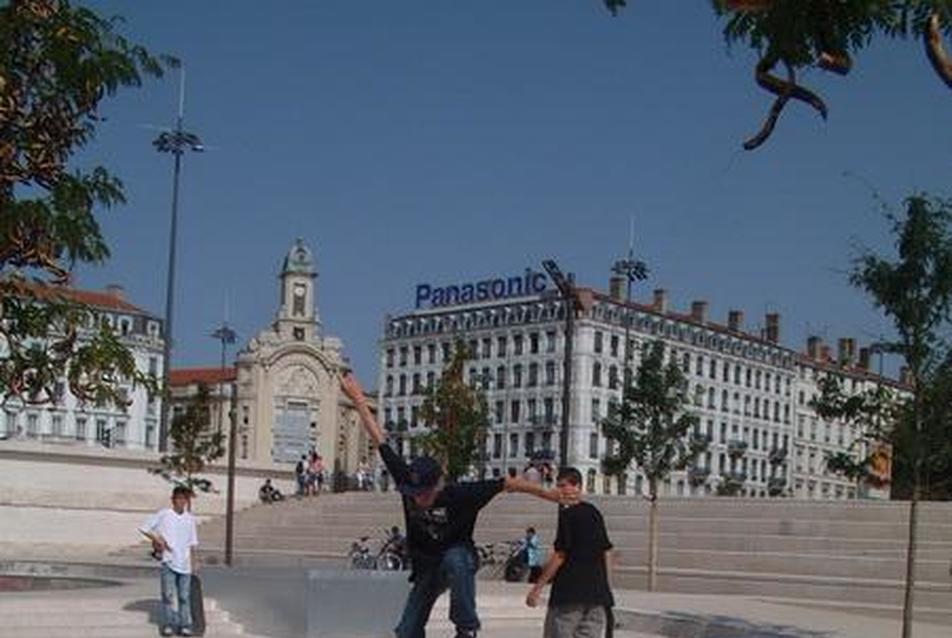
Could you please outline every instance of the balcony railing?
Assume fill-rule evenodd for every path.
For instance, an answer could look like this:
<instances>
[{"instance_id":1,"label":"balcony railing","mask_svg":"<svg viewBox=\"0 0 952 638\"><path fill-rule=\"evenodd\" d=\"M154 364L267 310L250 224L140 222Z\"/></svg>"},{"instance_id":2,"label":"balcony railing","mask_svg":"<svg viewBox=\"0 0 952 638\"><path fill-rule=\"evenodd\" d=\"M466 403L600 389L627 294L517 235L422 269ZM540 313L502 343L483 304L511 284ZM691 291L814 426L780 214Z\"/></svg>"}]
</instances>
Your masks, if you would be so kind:
<instances>
[{"instance_id":1,"label":"balcony railing","mask_svg":"<svg viewBox=\"0 0 952 638\"><path fill-rule=\"evenodd\" d=\"M735 470L724 472L721 476L722 480L726 482L732 482L742 484L747 481L747 474L744 472Z\"/></svg>"},{"instance_id":2,"label":"balcony railing","mask_svg":"<svg viewBox=\"0 0 952 638\"><path fill-rule=\"evenodd\" d=\"M769 462L774 465L782 464L786 461L788 454L788 450L785 448L772 448L769 453Z\"/></svg>"},{"instance_id":3,"label":"balcony railing","mask_svg":"<svg viewBox=\"0 0 952 638\"><path fill-rule=\"evenodd\" d=\"M746 441L739 439L730 439L728 442L728 453L734 457L739 457L744 455L748 448L748 444Z\"/></svg>"},{"instance_id":4,"label":"balcony railing","mask_svg":"<svg viewBox=\"0 0 952 638\"><path fill-rule=\"evenodd\" d=\"M692 467L688 469L688 478L690 483L695 486L703 485L707 481L711 474L710 469L703 467Z\"/></svg>"},{"instance_id":5,"label":"balcony railing","mask_svg":"<svg viewBox=\"0 0 952 638\"><path fill-rule=\"evenodd\" d=\"M782 477L773 477L768 480L768 494L771 496L778 496L782 494L786 488L787 484L786 478Z\"/></svg>"}]
</instances>

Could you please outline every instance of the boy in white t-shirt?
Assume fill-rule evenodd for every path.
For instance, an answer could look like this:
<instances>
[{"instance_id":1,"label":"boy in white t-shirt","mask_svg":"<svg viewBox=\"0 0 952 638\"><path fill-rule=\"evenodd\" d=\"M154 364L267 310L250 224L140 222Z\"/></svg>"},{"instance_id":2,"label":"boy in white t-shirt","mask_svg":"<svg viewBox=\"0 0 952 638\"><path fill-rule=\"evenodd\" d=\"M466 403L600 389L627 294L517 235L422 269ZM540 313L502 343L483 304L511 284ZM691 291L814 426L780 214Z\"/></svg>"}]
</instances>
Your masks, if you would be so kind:
<instances>
[{"instance_id":1,"label":"boy in white t-shirt","mask_svg":"<svg viewBox=\"0 0 952 638\"><path fill-rule=\"evenodd\" d=\"M188 487L178 486L173 489L171 500L172 507L161 510L149 518L139 531L151 540L155 551L161 553L161 567L160 576L162 603L161 636L173 636L174 628L178 628L182 636L192 636L192 621L190 609L190 589L193 564L193 549L198 543L195 519L189 511L191 492ZM174 604L178 598L178 611L176 612Z\"/></svg>"}]
</instances>

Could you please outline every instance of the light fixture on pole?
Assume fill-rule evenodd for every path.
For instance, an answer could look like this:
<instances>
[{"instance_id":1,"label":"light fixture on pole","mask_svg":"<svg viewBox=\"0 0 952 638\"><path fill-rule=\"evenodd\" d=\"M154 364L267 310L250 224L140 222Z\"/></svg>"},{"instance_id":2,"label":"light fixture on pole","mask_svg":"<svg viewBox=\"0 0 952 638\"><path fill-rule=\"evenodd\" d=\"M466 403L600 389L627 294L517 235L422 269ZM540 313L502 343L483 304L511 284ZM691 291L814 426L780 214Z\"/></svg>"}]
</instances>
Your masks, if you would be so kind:
<instances>
[{"instance_id":1,"label":"light fixture on pole","mask_svg":"<svg viewBox=\"0 0 952 638\"><path fill-rule=\"evenodd\" d=\"M232 566L233 562L235 474L237 435L236 415L233 408L235 388L233 387L228 399L229 426L228 447L226 521L225 555L224 560L227 566ZM218 397L218 432L222 432L222 425L223 415L226 408L225 385L226 358L227 346L234 344L237 340L237 334L228 324L225 320L210 336L220 341L221 346L220 375Z\"/></svg>"},{"instance_id":2,"label":"light fixture on pole","mask_svg":"<svg viewBox=\"0 0 952 638\"><path fill-rule=\"evenodd\" d=\"M633 245L630 244L627 259L616 261L611 270L614 274L625 278L627 283L626 302L624 342L624 387L627 387L631 377L630 362L631 358L630 335L632 312L631 304L633 284L637 281L645 281L648 276L648 270L646 265L643 261L634 259L633 252Z\"/></svg>"},{"instance_id":3,"label":"light fixture on pole","mask_svg":"<svg viewBox=\"0 0 952 638\"><path fill-rule=\"evenodd\" d=\"M562 404L562 416L560 444L560 467L568 467L568 456L569 422L571 403L572 363L572 355L574 339L574 325L575 315L578 305L578 296L571 273L568 277L563 274L555 261L550 259L542 262L544 268L561 294L565 312L565 337L563 371Z\"/></svg>"},{"instance_id":4,"label":"light fixture on pole","mask_svg":"<svg viewBox=\"0 0 952 638\"><path fill-rule=\"evenodd\" d=\"M184 107L185 73L184 66L181 70L178 112L175 129L163 131L152 143L157 152L172 154L174 159L173 166L173 187L167 274L165 315L164 320L164 346L163 387L165 394L161 407L159 442L159 451L166 451L169 420L169 384L173 335L173 318L176 246L179 188L182 155L187 151L200 152L205 150L198 136L183 129Z\"/></svg>"}]
</instances>

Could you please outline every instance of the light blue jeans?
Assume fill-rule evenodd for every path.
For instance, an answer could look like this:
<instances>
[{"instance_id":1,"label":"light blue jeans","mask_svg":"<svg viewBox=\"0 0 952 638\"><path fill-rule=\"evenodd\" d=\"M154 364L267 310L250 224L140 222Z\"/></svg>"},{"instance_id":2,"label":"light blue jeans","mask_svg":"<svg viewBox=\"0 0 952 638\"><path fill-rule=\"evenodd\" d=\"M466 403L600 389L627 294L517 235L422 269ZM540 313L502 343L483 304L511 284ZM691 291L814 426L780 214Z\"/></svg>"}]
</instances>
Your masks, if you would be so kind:
<instances>
[{"instance_id":1,"label":"light blue jeans","mask_svg":"<svg viewBox=\"0 0 952 638\"><path fill-rule=\"evenodd\" d=\"M160 620L161 627L192 630L192 621L190 607L190 595L191 575L177 573L166 564L162 564L160 575L162 603ZM176 597L178 602L178 612L175 608Z\"/></svg>"},{"instance_id":2,"label":"light blue jeans","mask_svg":"<svg viewBox=\"0 0 952 638\"><path fill-rule=\"evenodd\" d=\"M425 638L425 628L433 606L440 595L449 588L450 594L450 619L456 627L457 634L480 629L480 623L476 608L476 586L475 579L476 567L472 549L463 545L452 547L446 550L440 563L420 570L414 564L414 585L410 593L400 622L395 631L397 638Z\"/></svg>"}]
</instances>

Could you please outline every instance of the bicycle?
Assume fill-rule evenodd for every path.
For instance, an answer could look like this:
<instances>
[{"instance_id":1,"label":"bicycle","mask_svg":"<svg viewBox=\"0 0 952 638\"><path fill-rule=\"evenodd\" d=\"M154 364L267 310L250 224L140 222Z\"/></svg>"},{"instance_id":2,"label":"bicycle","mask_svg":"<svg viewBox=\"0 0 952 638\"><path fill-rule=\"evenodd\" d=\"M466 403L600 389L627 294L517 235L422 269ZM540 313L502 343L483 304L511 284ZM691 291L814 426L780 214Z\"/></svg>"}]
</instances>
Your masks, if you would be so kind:
<instances>
[{"instance_id":1,"label":"bicycle","mask_svg":"<svg viewBox=\"0 0 952 638\"><path fill-rule=\"evenodd\" d=\"M348 557L350 568L357 570L399 571L404 568L405 562L393 537L386 533L386 539L375 554L372 551L369 544L370 536L363 536L357 541L353 542Z\"/></svg>"}]
</instances>

